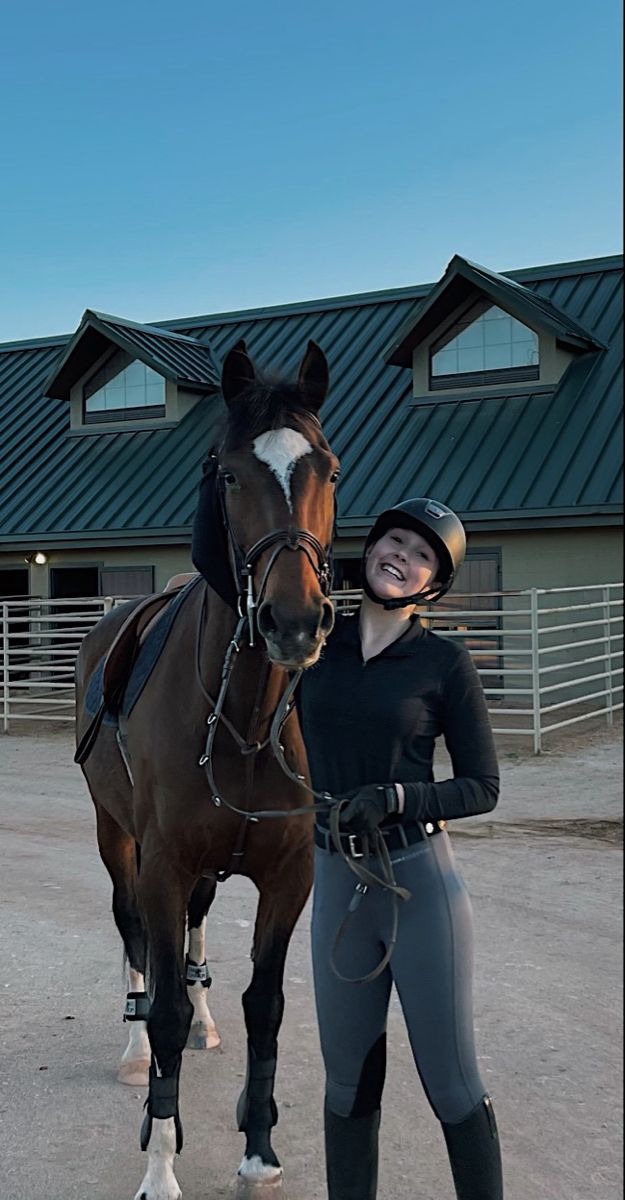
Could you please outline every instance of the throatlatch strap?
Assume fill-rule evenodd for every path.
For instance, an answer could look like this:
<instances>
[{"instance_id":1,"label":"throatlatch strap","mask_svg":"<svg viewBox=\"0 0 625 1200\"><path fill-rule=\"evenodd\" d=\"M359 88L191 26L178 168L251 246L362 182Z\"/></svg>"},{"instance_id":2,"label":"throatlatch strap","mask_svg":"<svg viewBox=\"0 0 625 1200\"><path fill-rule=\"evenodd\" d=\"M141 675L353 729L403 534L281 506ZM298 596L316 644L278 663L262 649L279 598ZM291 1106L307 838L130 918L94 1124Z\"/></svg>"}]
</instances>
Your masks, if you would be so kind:
<instances>
[{"instance_id":1,"label":"throatlatch strap","mask_svg":"<svg viewBox=\"0 0 625 1200\"><path fill-rule=\"evenodd\" d=\"M124 1009L123 1020L129 1022L142 1020L147 1021L150 1011L150 999L146 992L128 992Z\"/></svg>"},{"instance_id":2,"label":"throatlatch strap","mask_svg":"<svg viewBox=\"0 0 625 1200\"><path fill-rule=\"evenodd\" d=\"M250 1115L250 1110L253 1106L254 1123L262 1127L270 1128L276 1124L278 1119L277 1107L273 1095L277 1062L276 1058L261 1060L257 1059L252 1048L248 1046L248 1060L246 1082L237 1105L237 1120L239 1131L246 1131Z\"/></svg>"},{"instance_id":3,"label":"throatlatch strap","mask_svg":"<svg viewBox=\"0 0 625 1200\"><path fill-rule=\"evenodd\" d=\"M212 978L205 958L202 964L197 964L187 956L185 962L185 983L190 984L200 983L206 988L210 988L212 982Z\"/></svg>"},{"instance_id":4,"label":"throatlatch strap","mask_svg":"<svg viewBox=\"0 0 625 1200\"><path fill-rule=\"evenodd\" d=\"M149 1088L148 1097L145 1103L146 1113L141 1129L140 1140L141 1149L145 1151L148 1147L152 1131L153 1118L162 1120L173 1117L175 1123L176 1139L176 1153L180 1154L183 1144L183 1132L178 1109L178 1094L179 1090L180 1062L174 1075L162 1077L157 1074L154 1057L152 1057L149 1073Z\"/></svg>"}]
</instances>

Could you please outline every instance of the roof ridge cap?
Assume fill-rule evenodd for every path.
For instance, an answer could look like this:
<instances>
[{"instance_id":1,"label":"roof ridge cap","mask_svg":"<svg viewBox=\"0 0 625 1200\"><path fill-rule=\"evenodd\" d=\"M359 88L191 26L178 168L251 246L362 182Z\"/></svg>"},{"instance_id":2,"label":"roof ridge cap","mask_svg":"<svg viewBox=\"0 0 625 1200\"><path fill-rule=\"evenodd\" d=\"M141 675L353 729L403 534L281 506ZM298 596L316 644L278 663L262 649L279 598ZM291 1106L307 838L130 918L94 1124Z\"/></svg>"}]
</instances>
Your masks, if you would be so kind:
<instances>
[{"instance_id":1,"label":"roof ridge cap","mask_svg":"<svg viewBox=\"0 0 625 1200\"><path fill-rule=\"evenodd\" d=\"M379 303L391 303L400 299L417 299L424 298L435 284L432 283L409 285L404 287L318 298L309 300L245 309L202 314L187 318L175 318L165 323L171 327L180 325L188 328L196 324L203 326L247 319L270 319L276 316L296 316L303 312L329 311L336 308L356 307Z\"/></svg>"},{"instance_id":2,"label":"roof ridge cap","mask_svg":"<svg viewBox=\"0 0 625 1200\"><path fill-rule=\"evenodd\" d=\"M88 308L83 315L81 323L89 316L94 317L99 321L118 325L122 328L135 329L149 334L158 335L180 341L187 342L196 347L207 349L206 344L188 335L178 333L155 323L138 322L131 319L123 318L97 310Z\"/></svg>"}]
</instances>

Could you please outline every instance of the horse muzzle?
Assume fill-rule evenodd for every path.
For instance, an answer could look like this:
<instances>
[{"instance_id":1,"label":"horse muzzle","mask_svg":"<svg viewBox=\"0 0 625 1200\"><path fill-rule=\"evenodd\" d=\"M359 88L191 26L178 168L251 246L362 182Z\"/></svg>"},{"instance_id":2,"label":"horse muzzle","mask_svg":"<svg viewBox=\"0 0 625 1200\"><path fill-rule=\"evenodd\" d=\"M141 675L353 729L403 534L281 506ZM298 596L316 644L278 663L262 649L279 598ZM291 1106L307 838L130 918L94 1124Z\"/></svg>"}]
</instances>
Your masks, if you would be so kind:
<instances>
[{"instance_id":1,"label":"horse muzzle","mask_svg":"<svg viewBox=\"0 0 625 1200\"><path fill-rule=\"evenodd\" d=\"M265 601L259 609L257 619L258 629L266 643L268 656L271 662L289 670L306 669L317 662L326 640L334 626L334 608L329 600L323 599L315 611L302 616L287 612L275 602Z\"/></svg>"}]
</instances>

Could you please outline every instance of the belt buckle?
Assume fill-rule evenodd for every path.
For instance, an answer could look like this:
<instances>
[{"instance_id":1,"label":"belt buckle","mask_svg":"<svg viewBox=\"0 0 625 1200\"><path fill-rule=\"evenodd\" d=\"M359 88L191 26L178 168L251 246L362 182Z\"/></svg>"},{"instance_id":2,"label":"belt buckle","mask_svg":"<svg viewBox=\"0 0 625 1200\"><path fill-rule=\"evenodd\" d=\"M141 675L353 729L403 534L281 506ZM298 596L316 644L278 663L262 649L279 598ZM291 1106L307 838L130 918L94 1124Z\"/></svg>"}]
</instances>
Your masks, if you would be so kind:
<instances>
[{"instance_id":1,"label":"belt buckle","mask_svg":"<svg viewBox=\"0 0 625 1200\"><path fill-rule=\"evenodd\" d=\"M357 849L357 843L361 842L361 838L357 835L351 833L348 837L349 850L351 857L355 859L364 857L363 851Z\"/></svg>"}]
</instances>

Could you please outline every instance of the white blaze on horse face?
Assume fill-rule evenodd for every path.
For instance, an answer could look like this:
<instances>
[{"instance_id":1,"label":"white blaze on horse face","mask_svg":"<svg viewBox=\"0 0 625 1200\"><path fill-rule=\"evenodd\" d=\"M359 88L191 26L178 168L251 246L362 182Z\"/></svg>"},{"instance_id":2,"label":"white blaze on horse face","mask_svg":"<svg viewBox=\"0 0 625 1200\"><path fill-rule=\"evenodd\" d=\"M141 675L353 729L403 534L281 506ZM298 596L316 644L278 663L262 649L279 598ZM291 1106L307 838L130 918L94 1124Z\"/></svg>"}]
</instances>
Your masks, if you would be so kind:
<instances>
[{"instance_id":1,"label":"white blaze on horse face","mask_svg":"<svg viewBox=\"0 0 625 1200\"><path fill-rule=\"evenodd\" d=\"M301 457L312 452L313 447L301 433L289 427L279 429L269 430L254 439L253 447L256 457L267 465L279 483L284 493L290 511L293 511L291 492L291 478L294 468Z\"/></svg>"}]
</instances>

